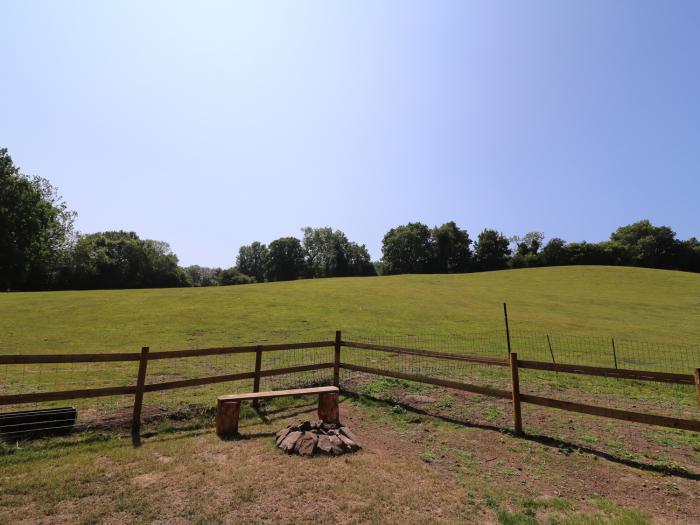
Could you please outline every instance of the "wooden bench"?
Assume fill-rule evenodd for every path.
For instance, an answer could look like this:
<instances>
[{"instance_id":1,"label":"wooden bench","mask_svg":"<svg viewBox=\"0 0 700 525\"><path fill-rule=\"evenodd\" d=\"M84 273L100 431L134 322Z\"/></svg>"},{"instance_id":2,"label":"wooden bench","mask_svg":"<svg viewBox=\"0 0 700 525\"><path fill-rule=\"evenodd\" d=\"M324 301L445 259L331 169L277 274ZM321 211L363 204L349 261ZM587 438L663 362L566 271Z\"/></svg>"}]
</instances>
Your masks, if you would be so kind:
<instances>
[{"instance_id":1,"label":"wooden bench","mask_svg":"<svg viewBox=\"0 0 700 525\"><path fill-rule=\"evenodd\" d=\"M339 420L338 398L339 388L334 386L320 387L285 390L223 395L217 398L216 431L219 436L237 435L241 401L266 399L318 394L319 398L318 411L318 418L327 423L338 424Z\"/></svg>"}]
</instances>

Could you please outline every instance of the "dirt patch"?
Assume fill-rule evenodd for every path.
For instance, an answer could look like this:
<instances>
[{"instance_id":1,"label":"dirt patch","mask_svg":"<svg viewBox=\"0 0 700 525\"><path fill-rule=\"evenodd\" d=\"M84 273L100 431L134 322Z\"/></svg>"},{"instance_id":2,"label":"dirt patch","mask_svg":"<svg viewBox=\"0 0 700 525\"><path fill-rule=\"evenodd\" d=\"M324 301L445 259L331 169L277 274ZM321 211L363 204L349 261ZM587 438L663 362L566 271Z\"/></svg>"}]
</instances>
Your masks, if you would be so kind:
<instances>
[{"instance_id":1,"label":"dirt patch","mask_svg":"<svg viewBox=\"0 0 700 525\"><path fill-rule=\"evenodd\" d=\"M496 507L521 511L524 503L555 497L567 514L598 512L594 498L608 498L613 504L642 509L660 523L700 523L699 481L688 475L667 475L596 451L568 445L562 440L512 436L508 431L509 413L496 402L477 400L460 392L431 390L430 397L436 400L427 407L416 402L416 411L401 405L346 399L341 404L341 421L353 429L364 449L349 456L307 458L287 455L275 448L275 433L282 425L315 414L315 406L289 407L269 415L268 424L252 416L242 420L240 438L220 441L211 428L153 433L140 448L132 448L128 439L117 445L60 456L60 462L50 455L3 468L5 476L0 481L0 523L11 522L19 507L29 523L95 522L210 523L317 523L321 515L324 521L341 523L496 523ZM558 435L583 429L590 432L609 431L604 420L572 418L555 419L558 412L524 411L528 431L540 424ZM464 406L469 407L467 422L454 421ZM547 511L536 511L544 524ZM49 495L61 503L47 505Z\"/></svg>"},{"instance_id":2,"label":"dirt patch","mask_svg":"<svg viewBox=\"0 0 700 525\"><path fill-rule=\"evenodd\" d=\"M131 483L143 488L149 487L157 482L162 478L162 474L156 473L145 473L135 477L131 479Z\"/></svg>"},{"instance_id":3,"label":"dirt patch","mask_svg":"<svg viewBox=\"0 0 700 525\"><path fill-rule=\"evenodd\" d=\"M76 427L76 431L96 430L105 431L118 431L127 428L131 425L133 413L133 407L122 407L109 411L91 409L80 412L79 416L80 420ZM146 423L164 419L170 416L174 412L165 407L156 405L143 405L141 417L142 423Z\"/></svg>"},{"instance_id":4,"label":"dirt patch","mask_svg":"<svg viewBox=\"0 0 700 525\"><path fill-rule=\"evenodd\" d=\"M156 453L155 456L160 463L167 464L171 463L174 459L172 456L168 456Z\"/></svg>"},{"instance_id":5,"label":"dirt patch","mask_svg":"<svg viewBox=\"0 0 700 525\"><path fill-rule=\"evenodd\" d=\"M412 433L412 442L424 446L423 458L431 464L458 477L466 475L492 483L498 482L507 485L509 491L523 497L558 497L577 502L585 510L592 495L606 496L620 505L639 508L661 523L681 523L700 522L700 436L693 433L614 421L606 419L523 405L523 419L527 435L521 439L512 435L510 402L458 391L436 388L429 391L437 403L429 404L417 402L399 388L393 387L385 393L389 401L399 403L398 410L406 410L405 421L416 421L415 428L424 427ZM424 415L439 418L449 427L449 431L434 431L424 425ZM362 385L355 382L354 387L361 390Z\"/></svg>"}]
</instances>

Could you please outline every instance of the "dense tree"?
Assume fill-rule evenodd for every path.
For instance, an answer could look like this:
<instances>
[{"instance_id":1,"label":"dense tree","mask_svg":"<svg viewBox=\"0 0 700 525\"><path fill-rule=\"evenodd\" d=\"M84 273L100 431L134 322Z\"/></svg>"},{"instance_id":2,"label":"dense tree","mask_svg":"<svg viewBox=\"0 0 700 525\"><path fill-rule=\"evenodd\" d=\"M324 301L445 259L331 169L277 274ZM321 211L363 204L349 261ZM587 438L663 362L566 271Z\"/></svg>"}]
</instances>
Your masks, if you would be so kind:
<instances>
[{"instance_id":1,"label":"dense tree","mask_svg":"<svg viewBox=\"0 0 700 525\"><path fill-rule=\"evenodd\" d=\"M691 237L690 239L680 242L678 250L678 269L688 271L700 272L700 242L696 237Z\"/></svg>"},{"instance_id":2,"label":"dense tree","mask_svg":"<svg viewBox=\"0 0 700 525\"><path fill-rule=\"evenodd\" d=\"M414 273L425 273L429 271L434 257L434 245L431 234L431 230L424 224L417 222L390 229L384 237L382 246L384 273L389 274Z\"/></svg>"},{"instance_id":3,"label":"dense tree","mask_svg":"<svg viewBox=\"0 0 700 525\"><path fill-rule=\"evenodd\" d=\"M302 241L306 256L306 269L308 277L362 276L375 274L374 268L371 262L369 254L365 246L349 241L346 235L340 230L333 231L330 227L318 228L307 227L302 229L304 235Z\"/></svg>"},{"instance_id":4,"label":"dense tree","mask_svg":"<svg viewBox=\"0 0 700 525\"><path fill-rule=\"evenodd\" d=\"M529 232L523 237L513 237L512 241L516 243L516 249L511 261L511 267L516 268L533 267L541 265L542 261L540 254L540 249L543 243L544 238L544 234L540 232Z\"/></svg>"},{"instance_id":5,"label":"dense tree","mask_svg":"<svg viewBox=\"0 0 700 525\"><path fill-rule=\"evenodd\" d=\"M673 268L677 265L679 242L675 239L676 234L672 229L666 226L655 227L647 220L643 220L620 228L611 234L610 240L621 247L625 254L622 263L638 266L645 266L659 268Z\"/></svg>"},{"instance_id":6,"label":"dense tree","mask_svg":"<svg viewBox=\"0 0 700 525\"><path fill-rule=\"evenodd\" d=\"M255 282L255 278L244 274L239 271L236 267L232 267L222 271L221 276L220 283L222 286L244 284L250 284Z\"/></svg>"},{"instance_id":7,"label":"dense tree","mask_svg":"<svg viewBox=\"0 0 700 525\"><path fill-rule=\"evenodd\" d=\"M88 289L136 288L192 286L189 275L179 266L177 256L171 252L168 244L160 241L140 239L135 232L109 231L80 236L70 251L68 264L62 277L64 287Z\"/></svg>"},{"instance_id":8,"label":"dense tree","mask_svg":"<svg viewBox=\"0 0 700 525\"><path fill-rule=\"evenodd\" d=\"M267 280L274 281L294 280L305 275L306 271L304 253L300 240L293 237L284 237L271 242L269 246L269 255L267 259L266 270Z\"/></svg>"},{"instance_id":9,"label":"dense tree","mask_svg":"<svg viewBox=\"0 0 700 525\"><path fill-rule=\"evenodd\" d=\"M478 270L495 270L507 268L510 254L509 241L503 234L491 229L485 229L479 235L475 247L475 258Z\"/></svg>"},{"instance_id":10,"label":"dense tree","mask_svg":"<svg viewBox=\"0 0 700 525\"><path fill-rule=\"evenodd\" d=\"M240 247L238 255L236 259L236 268L243 274L254 277L257 282L263 282L265 279L265 272L269 251L266 245L256 241L251 244Z\"/></svg>"},{"instance_id":11,"label":"dense tree","mask_svg":"<svg viewBox=\"0 0 700 525\"><path fill-rule=\"evenodd\" d=\"M302 242L306 257L306 268L308 277L327 277L344 276L348 274L348 258L347 247L349 242L344 233L339 230L334 231L329 227L318 228L306 227L302 229L303 235Z\"/></svg>"},{"instance_id":12,"label":"dense tree","mask_svg":"<svg viewBox=\"0 0 700 525\"><path fill-rule=\"evenodd\" d=\"M542 232L530 232L521 238L517 237L513 239L517 242L516 253L523 256L530 255L538 255L540 249L543 243L544 235Z\"/></svg>"},{"instance_id":13,"label":"dense tree","mask_svg":"<svg viewBox=\"0 0 700 525\"><path fill-rule=\"evenodd\" d=\"M37 177L30 178L22 174L14 164L6 149L0 149L0 289L44 289L52 286L62 261L63 251L72 238L72 230L75 213L69 210L53 186L47 180Z\"/></svg>"},{"instance_id":14,"label":"dense tree","mask_svg":"<svg viewBox=\"0 0 700 525\"><path fill-rule=\"evenodd\" d=\"M198 287L217 286L221 284L221 278L223 270L220 268L210 268L197 265L192 265L184 268L185 272L188 274L193 286Z\"/></svg>"},{"instance_id":15,"label":"dense tree","mask_svg":"<svg viewBox=\"0 0 700 525\"><path fill-rule=\"evenodd\" d=\"M569 260L567 250L566 243L563 239L557 238L552 238L544 247L541 254L542 264L550 266L555 265L562 265L569 264Z\"/></svg>"},{"instance_id":16,"label":"dense tree","mask_svg":"<svg viewBox=\"0 0 700 525\"><path fill-rule=\"evenodd\" d=\"M377 275L377 272L373 263L372 263L370 255L365 245L360 245L351 241L347 247L348 275L355 276L372 276Z\"/></svg>"},{"instance_id":17,"label":"dense tree","mask_svg":"<svg viewBox=\"0 0 700 525\"><path fill-rule=\"evenodd\" d=\"M597 243L569 242L554 237L545 246L542 232L533 232L509 240L498 231L486 229L479 234L472 254L470 236L453 221L431 228L418 222L391 228L382 239L382 261L373 263L365 246L352 242L342 231L329 228L303 228L303 243L295 237L280 238L266 246L258 241L240 248L234 268L179 267L177 257L166 242L142 239L134 232L112 231L74 236L73 231L74 212L69 211L56 189L47 180L22 174L4 148L0 150L0 289L129 288L185 286L210 286L296 279L302 277L326 277L435 272L444 273L537 266L574 265L630 265L700 272L700 241L694 237L680 241L669 226L654 226L650 221L644 220L620 227L612 233L609 240ZM513 255L509 247L511 241L515 243Z\"/></svg>"},{"instance_id":18,"label":"dense tree","mask_svg":"<svg viewBox=\"0 0 700 525\"><path fill-rule=\"evenodd\" d=\"M432 270L438 273L456 273L468 271L471 263L472 255L470 247L472 242L466 230L460 229L453 220L439 227L435 227L431 232L433 244L433 255Z\"/></svg>"}]
</instances>

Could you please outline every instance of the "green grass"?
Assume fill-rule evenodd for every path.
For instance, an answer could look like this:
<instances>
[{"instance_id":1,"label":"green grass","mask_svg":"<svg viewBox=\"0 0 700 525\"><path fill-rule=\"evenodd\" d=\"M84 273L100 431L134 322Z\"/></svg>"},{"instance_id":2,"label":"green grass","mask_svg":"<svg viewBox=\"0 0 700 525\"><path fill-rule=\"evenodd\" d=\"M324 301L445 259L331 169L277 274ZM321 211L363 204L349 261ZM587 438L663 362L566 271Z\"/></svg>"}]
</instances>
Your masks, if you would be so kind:
<instances>
[{"instance_id":1,"label":"green grass","mask_svg":"<svg viewBox=\"0 0 700 525\"><path fill-rule=\"evenodd\" d=\"M154 350L306 339L332 339L335 329L342 329L348 336L465 336L503 331L502 302L508 302L513 331L590 335L689 345L700 344L700 274L633 268L583 266L516 270L458 275L411 275L384 277L323 279L214 288L16 293L0 294L0 353L28 353L138 351L144 345Z\"/></svg>"},{"instance_id":2,"label":"green grass","mask_svg":"<svg viewBox=\"0 0 700 525\"><path fill-rule=\"evenodd\" d=\"M558 361L612 366L611 336L616 338L618 359L622 367L688 372L700 362L700 274L620 267L560 267L453 275L409 275L388 277L324 279L211 288L21 293L0 293L0 354L138 351L143 345L155 350L329 339L341 328L345 340L368 338L382 343L505 356L502 303L508 301L514 348L522 359L550 360L545 334L551 334L552 349ZM110 363L49 366L0 366L0 394L134 383L136 363ZM655 399L670 405L678 399L691 406L694 402L692 389L629 381L607 382L586 377L523 370L521 382L529 388L592 390L633 400ZM347 351L343 357L363 365L455 377L485 385L508 386L507 369L458 367L452 362L398 360L379 352ZM173 380L252 370L254 356L248 355L150 362L148 382ZM264 354L263 369L332 361L332 348ZM168 403L208 400L214 392L231 385L159 394L157 399ZM308 383L328 381L328 370L295 379ZM391 385L381 379L377 386L378 391ZM637 345L627 340L647 340L649 345ZM275 386L275 379L266 379L263 383Z\"/></svg>"},{"instance_id":3,"label":"green grass","mask_svg":"<svg viewBox=\"0 0 700 525\"><path fill-rule=\"evenodd\" d=\"M505 356L501 302L508 302L515 350L538 359L549 359L544 334L551 334L555 356L610 366L609 337L616 337L621 364L652 366L665 370L670 364L685 369L697 356L700 334L700 275L656 270L598 267L565 267L454 275L413 275L390 277L331 279L212 288L0 294L0 354L138 351L143 345L155 350L329 339L341 328L346 339L368 338L455 351L483 351ZM121 512L129 506L134 490L127 482L135 473L121 469L108 482L102 469L94 470L95 453L114 457L128 464L143 457L145 448L132 450L128 440L95 434L76 444L70 439L40 440L23 450L6 443L0 450L0 464L22 474L34 460L47 467L48 474L7 481L6 496L20 501L34 493L46 494L44 514L57 511L60 501L109 497L108 484L120 482L126 488L111 497L109 507L86 517L85 523L103 521L100 512ZM658 412L673 415L678 406L698 412L692 387L679 396L674 387L522 370L521 387L560 392L563 399L579 399L578 394L594 393L612 406L641 399L661 404ZM134 383L136 363L44 367L0 365L0 393ZM648 523L648 518L637 510L619 507L601 499L592 513L569 508L567 500L538 498L502 503L494 499L483 503L500 523L607 524ZM149 362L149 382L251 370L253 355L197 359ZM508 368L467 366L431 361L429 373L508 388ZM147 395L147 404L199 403L210 407L215 394L235 389L246 390L252 385L241 382ZM366 419L390 420L398 432L408 434L426 418L398 406L374 411L376 402L362 398L355 403L366 409ZM332 348L307 351L265 353L263 369L332 360ZM388 378L372 378L361 392L381 399L398 389L406 393L424 392L433 395L426 386ZM649 442L670 448L696 446L696 436L685 432L650 429L645 436ZM356 352L360 364L408 371L421 360L403 361L379 352ZM418 457L423 468L446 467L441 453L447 445L430 440ZM580 439L591 446L607 443L624 457L634 455L611 437L581 428ZM481 416L486 422L503 420L504 413L487 398L475 397L473 403L482 403ZM182 432L171 432L166 422L152 424L175 451ZM454 467L461 475L475 471L475 458L462 453ZM140 520L149 521L154 510L144 504L128 511ZM437 395L436 408L450 410L463 401ZM295 379L297 383L330 380L329 370ZM114 401L110 398L76 402L81 416L95 404ZM516 474L505 466L494 464L494 477L507 479ZM625 340L649 341L649 346L625 346ZM280 399L267 407L271 411L288 406ZM182 423L193 435L201 422ZM245 406L244 421L254 421L250 406ZM472 341L473 346L463 347L449 341ZM131 396L122 397L123 407L132 404ZM167 468L150 459L149 468ZM276 379L264 379L263 389Z\"/></svg>"}]
</instances>

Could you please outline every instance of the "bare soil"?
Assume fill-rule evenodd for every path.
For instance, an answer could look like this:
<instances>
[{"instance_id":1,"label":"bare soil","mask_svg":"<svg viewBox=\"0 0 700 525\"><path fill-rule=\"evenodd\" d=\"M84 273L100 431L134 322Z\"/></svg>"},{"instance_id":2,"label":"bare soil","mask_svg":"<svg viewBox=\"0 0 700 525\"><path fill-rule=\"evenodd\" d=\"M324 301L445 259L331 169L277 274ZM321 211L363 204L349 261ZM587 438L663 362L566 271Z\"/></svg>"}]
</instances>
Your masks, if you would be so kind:
<instances>
[{"instance_id":1,"label":"bare soil","mask_svg":"<svg viewBox=\"0 0 700 525\"><path fill-rule=\"evenodd\" d=\"M600 513L595 501L605 498L615 506L638 509L647 514L653 523L700 523L700 465L694 441L683 434L667 434L640 425L612 424L607 420L529 407L523 413L528 436L521 438L510 434L508 404L459 392L435 389L420 396L397 389L389 394L403 400L390 404L347 398L341 404L341 418L358 437L364 449L349 456L307 458L287 455L274 447L274 433L289 422L315 417L313 403L269 413L265 423L251 417L242 422L240 440L219 440L211 428L170 431L151 429L140 448L132 448L127 439L101 447L75 448L74 453L49 453L9 464L0 472L0 523L50 524L97 523L396 523L498 523L497 507L519 512L526 501L561 501L560 508L538 508L537 519Z\"/></svg>"}]
</instances>

